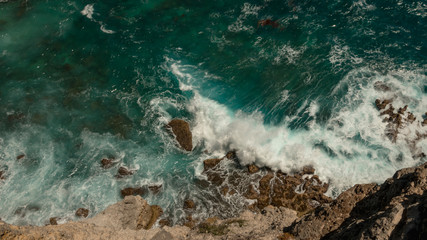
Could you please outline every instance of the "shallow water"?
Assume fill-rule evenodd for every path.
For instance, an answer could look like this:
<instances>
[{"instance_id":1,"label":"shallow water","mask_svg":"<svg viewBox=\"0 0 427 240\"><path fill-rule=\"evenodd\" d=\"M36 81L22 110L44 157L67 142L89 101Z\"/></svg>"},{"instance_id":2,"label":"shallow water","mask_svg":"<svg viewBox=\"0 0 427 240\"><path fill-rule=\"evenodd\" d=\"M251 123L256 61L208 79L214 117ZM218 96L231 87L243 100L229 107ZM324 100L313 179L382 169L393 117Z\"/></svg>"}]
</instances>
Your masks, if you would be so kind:
<instances>
[{"instance_id":1,"label":"shallow water","mask_svg":"<svg viewBox=\"0 0 427 240\"><path fill-rule=\"evenodd\" d=\"M217 215L232 215L239 211L238 199L226 199L218 206L211 201L217 197L200 184L203 159L223 156L229 149L235 149L242 164L254 163L289 172L308 164L313 165L321 179L330 183L329 196L335 196L355 183L382 182L399 168L414 166L427 160L415 156L427 151L427 142L425 138L411 144L417 133L425 133L427 129L420 124L427 110L427 51L426 46L427 4L422 1L312 1L188 1L182 0L146 1L58 1L37 0L0 2L0 169L6 173L6 179L0 183L0 217L9 223L44 225L50 217L59 216L65 221L73 220L76 208L85 207L95 214L121 199L120 189L130 186L162 185L162 190L156 195L148 193L143 196L152 204L159 204L176 222L185 216L181 208L185 198L192 198L199 203L197 213L202 217ZM417 118L416 122L402 129L396 143L392 143L385 134L386 125L373 103L378 99L392 98L394 107L406 106ZM190 153L180 150L162 126L173 118L189 120L192 129L194 150ZM114 178L120 165L137 171L133 176L120 179ZM111 169L103 169L100 164L101 158L114 158L118 163ZM390 87L390 91L381 91L374 87L378 81ZM275 27L257 23L267 19L277 21Z\"/></svg>"}]
</instances>

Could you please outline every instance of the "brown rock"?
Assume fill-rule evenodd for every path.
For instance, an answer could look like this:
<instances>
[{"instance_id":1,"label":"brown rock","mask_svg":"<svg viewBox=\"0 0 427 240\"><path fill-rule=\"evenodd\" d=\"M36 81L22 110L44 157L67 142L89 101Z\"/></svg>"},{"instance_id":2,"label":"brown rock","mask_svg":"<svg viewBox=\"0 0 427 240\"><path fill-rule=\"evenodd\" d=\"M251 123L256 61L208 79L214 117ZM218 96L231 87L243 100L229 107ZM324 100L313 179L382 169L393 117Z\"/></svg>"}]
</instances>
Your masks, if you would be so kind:
<instances>
[{"instance_id":1,"label":"brown rock","mask_svg":"<svg viewBox=\"0 0 427 240\"><path fill-rule=\"evenodd\" d=\"M251 174L255 173L259 171L259 169L256 165L252 164L250 165L248 165L248 172Z\"/></svg>"},{"instance_id":2,"label":"brown rock","mask_svg":"<svg viewBox=\"0 0 427 240\"><path fill-rule=\"evenodd\" d=\"M427 124L427 118L423 120L422 125L422 126L426 126Z\"/></svg>"},{"instance_id":3,"label":"brown rock","mask_svg":"<svg viewBox=\"0 0 427 240\"><path fill-rule=\"evenodd\" d=\"M22 155L18 155L16 159L19 160L25 157L25 154L20 154Z\"/></svg>"},{"instance_id":4,"label":"brown rock","mask_svg":"<svg viewBox=\"0 0 427 240\"><path fill-rule=\"evenodd\" d=\"M377 109L380 110L385 109L386 106L390 103L391 103L391 100L386 100L388 99L381 101L378 99L376 99L375 102Z\"/></svg>"},{"instance_id":5,"label":"brown rock","mask_svg":"<svg viewBox=\"0 0 427 240\"><path fill-rule=\"evenodd\" d=\"M232 151L227 152L226 157L229 159L233 160L237 158L236 153L236 151L234 150L230 150Z\"/></svg>"},{"instance_id":6,"label":"brown rock","mask_svg":"<svg viewBox=\"0 0 427 240\"><path fill-rule=\"evenodd\" d=\"M162 187L162 185L152 185L148 187L149 190L154 194L155 194L159 193Z\"/></svg>"},{"instance_id":7,"label":"brown rock","mask_svg":"<svg viewBox=\"0 0 427 240\"><path fill-rule=\"evenodd\" d=\"M78 217L82 217L86 218L89 214L89 210L84 208L80 208L76 211L75 215Z\"/></svg>"},{"instance_id":8,"label":"brown rock","mask_svg":"<svg viewBox=\"0 0 427 240\"><path fill-rule=\"evenodd\" d=\"M127 188L121 190L121 195L124 199L127 196L138 195L142 195L144 194L144 190L141 188L134 188L131 187Z\"/></svg>"},{"instance_id":9,"label":"brown rock","mask_svg":"<svg viewBox=\"0 0 427 240\"><path fill-rule=\"evenodd\" d=\"M133 171L129 170L125 167L120 167L118 170L118 176L126 176L133 175Z\"/></svg>"},{"instance_id":10,"label":"brown rock","mask_svg":"<svg viewBox=\"0 0 427 240\"><path fill-rule=\"evenodd\" d=\"M195 205L194 201L193 201L189 199L185 200L184 203L183 208L186 209L194 209L195 207Z\"/></svg>"},{"instance_id":11,"label":"brown rock","mask_svg":"<svg viewBox=\"0 0 427 240\"><path fill-rule=\"evenodd\" d=\"M257 199L258 197L258 193L256 191L254 186L252 185L251 184L248 188L248 189L244 196L249 199Z\"/></svg>"},{"instance_id":12,"label":"brown rock","mask_svg":"<svg viewBox=\"0 0 427 240\"><path fill-rule=\"evenodd\" d=\"M4 180L5 179L5 175L4 171L0 171L0 180Z\"/></svg>"},{"instance_id":13,"label":"brown rock","mask_svg":"<svg viewBox=\"0 0 427 240\"><path fill-rule=\"evenodd\" d=\"M101 163L102 167L106 169L112 167L114 164L113 159L103 158L101 161Z\"/></svg>"},{"instance_id":14,"label":"brown rock","mask_svg":"<svg viewBox=\"0 0 427 240\"><path fill-rule=\"evenodd\" d=\"M210 159L204 160L204 171L206 171L213 168L223 160L223 158L219 158L221 159Z\"/></svg>"},{"instance_id":15,"label":"brown rock","mask_svg":"<svg viewBox=\"0 0 427 240\"><path fill-rule=\"evenodd\" d=\"M58 225L57 220L59 220L59 218L57 217L53 217L49 219L50 226L51 225Z\"/></svg>"},{"instance_id":16,"label":"brown rock","mask_svg":"<svg viewBox=\"0 0 427 240\"><path fill-rule=\"evenodd\" d=\"M315 170L312 166L307 166L303 167L303 174L314 174Z\"/></svg>"},{"instance_id":17,"label":"brown rock","mask_svg":"<svg viewBox=\"0 0 427 240\"><path fill-rule=\"evenodd\" d=\"M161 227L166 226L172 226L172 223L170 219L168 218L164 219L159 220L159 224Z\"/></svg>"},{"instance_id":18,"label":"brown rock","mask_svg":"<svg viewBox=\"0 0 427 240\"><path fill-rule=\"evenodd\" d=\"M407 118L409 123L413 123L416 119L416 117L410 112L408 112L408 117Z\"/></svg>"},{"instance_id":19,"label":"brown rock","mask_svg":"<svg viewBox=\"0 0 427 240\"><path fill-rule=\"evenodd\" d=\"M161 207L157 205L151 205L152 215L148 224L143 228L148 229L149 229L154 225L157 220L163 213L163 211Z\"/></svg>"},{"instance_id":20,"label":"brown rock","mask_svg":"<svg viewBox=\"0 0 427 240\"><path fill-rule=\"evenodd\" d=\"M193 228L196 226L196 221L193 219L191 214L189 215L187 215L186 220L184 223L184 226L188 226L187 227L192 229Z\"/></svg>"},{"instance_id":21,"label":"brown rock","mask_svg":"<svg viewBox=\"0 0 427 240\"><path fill-rule=\"evenodd\" d=\"M227 195L227 194L229 191L229 187L227 186L223 186L220 191L220 192L223 196Z\"/></svg>"},{"instance_id":22,"label":"brown rock","mask_svg":"<svg viewBox=\"0 0 427 240\"><path fill-rule=\"evenodd\" d=\"M171 128L174 135L175 135L176 139L181 147L187 151L191 151L193 147L192 144L192 134L190 130L189 124L185 121L180 119L173 119L172 121L167 124L167 127Z\"/></svg>"}]
</instances>

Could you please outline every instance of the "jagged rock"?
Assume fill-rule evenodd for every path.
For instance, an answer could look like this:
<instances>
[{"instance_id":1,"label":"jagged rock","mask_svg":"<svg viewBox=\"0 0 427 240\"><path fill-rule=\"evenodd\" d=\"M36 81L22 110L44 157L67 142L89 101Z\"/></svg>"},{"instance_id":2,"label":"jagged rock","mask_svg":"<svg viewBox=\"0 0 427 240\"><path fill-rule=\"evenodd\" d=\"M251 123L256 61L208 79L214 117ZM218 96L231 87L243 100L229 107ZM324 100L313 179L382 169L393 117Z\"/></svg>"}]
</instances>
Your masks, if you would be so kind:
<instances>
[{"instance_id":1,"label":"jagged rock","mask_svg":"<svg viewBox=\"0 0 427 240\"><path fill-rule=\"evenodd\" d=\"M118 173L117 177L120 178L124 176L126 176L133 175L133 171L129 170L125 167L119 167L118 172Z\"/></svg>"},{"instance_id":2,"label":"jagged rock","mask_svg":"<svg viewBox=\"0 0 427 240\"><path fill-rule=\"evenodd\" d=\"M189 124L185 121L180 119L174 119L168 123L167 127L171 128L174 135L175 135L176 139L181 147L187 151L191 151L193 149L192 140L192 134L190 130Z\"/></svg>"},{"instance_id":3,"label":"jagged rock","mask_svg":"<svg viewBox=\"0 0 427 240\"><path fill-rule=\"evenodd\" d=\"M102 167L106 169L112 167L114 164L113 160L115 159L105 158L103 158L101 161L101 163Z\"/></svg>"},{"instance_id":4,"label":"jagged rock","mask_svg":"<svg viewBox=\"0 0 427 240\"><path fill-rule=\"evenodd\" d=\"M293 235L297 239L423 239L427 233L427 196L425 192L427 189L427 162L417 167L404 169L395 173L393 177L388 179L380 186L373 184L356 185L343 193L335 200L331 204L322 206L317 209L296 222L288 228L284 228L284 232L288 232Z\"/></svg>"},{"instance_id":5,"label":"jagged rock","mask_svg":"<svg viewBox=\"0 0 427 240\"><path fill-rule=\"evenodd\" d=\"M57 217L53 217L49 219L50 226L51 225L58 225L57 220L59 220L59 218Z\"/></svg>"},{"instance_id":6,"label":"jagged rock","mask_svg":"<svg viewBox=\"0 0 427 240\"><path fill-rule=\"evenodd\" d=\"M252 164L250 165L248 165L248 172L252 174L258 172L259 170L259 169L256 165Z\"/></svg>"},{"instance_id":7,"label":"jagged rock","mask_svg":"<svg viewBox=\"0 0 427 240\"><path fill-rule=\"evenodd\" d=\"M76 216L78 217L82 217L86 218L89 214L89 210L84 208L79 208L75 213Z\"/></svg>"},{"instance_id":8,"label":"jagged rock","mask_svg":"<svg viewBox=\"0 0 427 240\"><path fill-rule=\"evenodd\" d=\"M206 171L213 168L223 160L223 158L218 158L214 159L210 159L204 160L204 171Z\"/></svg>"},{"instance_id":9,"label":"jagged rock","mask_svg":"<svg viewBox=\"0 0 427 240\"><path fill-rule=\"evenodd\" d=\"M391 100L386 100L388 99L381 101L378 99L376 99L375 102L376 106L378 109L379 110L385 109L386 106L390 103L391 103Z\"/></svg>"},{"instance_id":10,"label":"jagged rock","mask_svg":"<svg viewBox=\"0 0 427 240\"><path fill-rule=\"evenodd\" d=\"M303 167L303 174L314 174L315 170L312 166L307 166Z\"/></svg>"},{"instance_id":11,"label":"jagged rock","mask_svg":"<svg viewBox=\"0 0 427 240\"><path fill-rule=\"evenodd\" d=\"M127 187L129 188L122 189L121 191L121 195L124 199L126 196L139 195L143 195L144 193L144 192L143 188L137 188Z\"/></svg>"},{"instance_id":12,"label":"jagged rock","mask_svg":"<svg viewBox=\"0 0 427 240\"><path fill-rule=\"evenodd\" d=\"M162 187L162 185L150 185L152 186L148 186L148 189L154 194L155 194L159 193Z\"/></svg>"},{"instance_id":13,"label":"jagged rock","mask_svg":"<svg viewBox=\"0 0 427 240\"><path fill-rule=\"evenodd\" d=\"M193 209L195 208L195 204L193 200L188 199L184 201L184 203L183 208L186 209Z\"/></svg>"},{"instance_id":14,"label":"jagged rock","mask_svg":"<svg viewBox=\"0 0 427 240\"><path fill-rule=\"evenodd\" d=\"M228 152L227 153L225 157L231 160L233 160L237 159L236 152L235 150L232 150Z\"/></svg>"}]
</instances>

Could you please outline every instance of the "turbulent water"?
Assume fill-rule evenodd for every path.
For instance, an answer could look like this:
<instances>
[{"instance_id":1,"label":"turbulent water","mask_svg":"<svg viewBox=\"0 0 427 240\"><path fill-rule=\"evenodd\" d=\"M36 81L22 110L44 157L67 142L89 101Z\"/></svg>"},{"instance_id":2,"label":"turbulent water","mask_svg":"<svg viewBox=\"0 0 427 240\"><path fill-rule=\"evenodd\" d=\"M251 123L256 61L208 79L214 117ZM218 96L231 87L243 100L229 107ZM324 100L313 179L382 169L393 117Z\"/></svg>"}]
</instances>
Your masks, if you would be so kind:
<instances>
[{"instance_id":1,"label":"turbulent water","mask_svg":"<svg viewBox=\"0 0 427 240\"><path fill-rule=\"evenodd\" d=\"M204 159L223 156L228 150L235 149L242 164L254 163L288 172L312 164L321 178L330 183L329 196L335 196L355 183L381 182L400 168L414 166L427 160L420 154L427 151L427 139L418 137L427 131L421 124L427 110L427 3L423 1L398 0L382 1L352 0L310 1L306 0L222 1L158 0L96 1L0 0L0 169L5 179L0 181L0 218L10 223L44 225L50 217L58 216L64 221L73 220L76 208L86 207L92 216L121 199L120 189L131 186L163 185L159 194L144 194L149 203L160 205L175 222L185 217L181 206L186 198L194 199L198 205L198 216L234 214L239 210L238 197L225 199L220 207L211 202L216 196L199 184ZM377 99L392 99L395 107L407 106L418 120L402 129L395 144L386 135L387 124L374 105ZM192 128L194 151L182 151L163 126L174 117L187 120ZM136 171L134 175L120 179L114 178L120 165ZM103 169L99 161L104 158L114 158L118 164L109 169Z\"/></svg>"}]
</instances>

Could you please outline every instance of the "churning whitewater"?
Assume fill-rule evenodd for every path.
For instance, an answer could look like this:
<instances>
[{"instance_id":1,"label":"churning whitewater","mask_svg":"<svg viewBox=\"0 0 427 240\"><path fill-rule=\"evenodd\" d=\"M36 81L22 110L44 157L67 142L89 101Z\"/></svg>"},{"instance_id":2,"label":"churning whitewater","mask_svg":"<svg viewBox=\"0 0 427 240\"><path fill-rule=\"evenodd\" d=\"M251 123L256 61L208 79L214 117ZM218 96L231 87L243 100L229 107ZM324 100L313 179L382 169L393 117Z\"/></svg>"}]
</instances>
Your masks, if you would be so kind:
<instances>
[{"instance_id":1,"label":"churning whitewater","mask_svg":"<svg viewBox=\"0 0 427 240\"><path fill-rule=\"evenodd\" d=\"M36 0L32 1L0 1L0 154L0 218L7 223L45 225L51 217L60 217L59 223L78 219L74 212L79 208L87 208L91 217L122 199L121 190L130 187L145 187L144 197L151 204L160 205L173 223L183 222L186 216L182 206L186 199L192 199L197 203L193 218L237 215L248 202L241 194L223 197L204 185L203 160L223 157L229 150L234 150L241 165L254 164L291 174L308 165L313 166L322 181L330 184L327 195L333 197L357 183L382 182L400 168L414 166L426 161L427 133L427 68L427 5L422 1L399 0L382 2L339 0L322 2L270 0L195 1L159 0L113 2ZM164 125L176 117L189 122L193 136L193 150L188 152L181 149ZM406 114L398 125L390 121L385 109L378 109L377 101L390 100L395 110L406 108ZM118 172L121 167L132 173L122 177ZM102 159L112 162L110 168L102 167Z\"/></svg>"}]
</instances>

